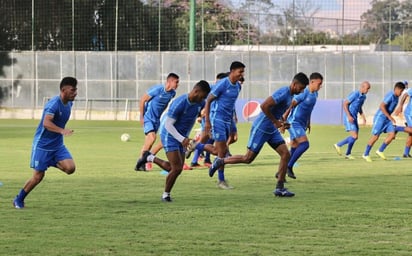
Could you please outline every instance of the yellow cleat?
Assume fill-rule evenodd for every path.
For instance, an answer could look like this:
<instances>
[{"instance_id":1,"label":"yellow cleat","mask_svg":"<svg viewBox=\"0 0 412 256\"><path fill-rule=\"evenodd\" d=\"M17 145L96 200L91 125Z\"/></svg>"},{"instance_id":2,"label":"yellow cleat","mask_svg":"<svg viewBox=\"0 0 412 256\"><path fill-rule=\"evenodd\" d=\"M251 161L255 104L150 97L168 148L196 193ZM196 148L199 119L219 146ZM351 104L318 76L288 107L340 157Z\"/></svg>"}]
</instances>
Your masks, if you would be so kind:
<instances>
[{"instance_id":1,"label":"yellow cleat","mask_svg":"<svg viewBox=\"0 0 412 256\"><path fill-rule=\"evenodd\" d=\"M354 160L356 158L350 155L346 155L345 158L346 159L350 160Z\"/></svg>"},{"instance_id":2,"label":"yellow cleat","mask_svg":"<svg viewBox=\"0 0 412 256\"><path fill-rule=\"evenodd\" d=\"M336 144L333 145L338 155L341 155L341 147L340 147Z\"/></svg>"},{"instance_id":3,"label":"yellow cleat","mask_svg":"<svg viewBox=\"0 0 412 256\"><path fill-rule=\"evenodd\" d=\"M372 160L370 156L368 155L369 156L362 155L362 158L366 160L366 162L372 162Z\"/></svg>"},{"instance_id":4,"label":"yellow cleat","mask_svg":"<svg viewBox=\"0 0 412 256\"><path fill-rule=\"evenodd\" d=\"M383 152L381 152L378 150L375 152L381 159L386 160L386 158Z\"/></svg>"}]
</instances>

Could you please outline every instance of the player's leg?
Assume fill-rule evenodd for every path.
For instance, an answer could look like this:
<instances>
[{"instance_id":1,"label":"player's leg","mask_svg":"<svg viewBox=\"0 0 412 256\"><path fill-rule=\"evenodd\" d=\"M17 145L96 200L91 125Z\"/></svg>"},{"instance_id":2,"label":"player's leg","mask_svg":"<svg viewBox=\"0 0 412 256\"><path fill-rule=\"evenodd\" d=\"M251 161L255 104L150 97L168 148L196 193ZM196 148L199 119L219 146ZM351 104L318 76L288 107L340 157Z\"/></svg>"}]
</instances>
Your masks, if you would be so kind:
<instances>
[{"instance_id":1,"label":"player's leg","mask_svg":"<svg viewBox=\"0 0 412 256\"><path fill-rule=\"evenodd\" d=\"M76 168L75 163L70 153L64 145L63 147L62 147L58 150L54 152L54 159L52 160L57 161L51 165L54 166L69 175L74 173Z\"/></svg>"},{"instance_id":2,"label":"player's leg","mask_svg":"<svg viewBox=\"0 0 412 256\"><path fill-rule=\"evenodd\" d=\"M156 135L155 131L150 131L145 135L145 139L144 144L141 150L141 153L139 159L138 159L135 167L135 171L146 171L145 165L141 163L144 155L146 152L150 152L150 150L153 144L155 143L156 139Z\"/></svg>"},{"instance_id":3,"label":"player's leg","mask_svg":"<svg viewBox=\"0 0 412 256\"><path fill-rule=\"evenodd\" d=\"M171 195L171 191L178 177L181 173L183 169L184 157L183 149L181 152L178 150L173 150L175 151L170 151L166 153L171 168L169 173L166 178L165 187L162 197L162 201L167 202L171 202L172 200Z\"/></svg>"},{"instance_id":4,"label":"player's leg","mask_svg":"<svg viewBox=\"0 0 412 256\"><path fill-rule=\"evenodd\" d=\"M291 148L295 149L291 151L290 160L289 160L287 168L287 175L292 178L296 180L296 177L293 171L293 167L297 161L309 147L309 142L304 128L298 125L292 125L289 130L291 142Z\"/></svg>"},{"instance_id":5,"label":"player's leg","mask_svg":"<svg viewBox=\"0 0 412 256\"><path fill-rule=\"evenodd\" d=\"M409 115L405 114L406 123L407 127L405 127L405 132L407 132L408 133L406 141L404 150L403 157L407 158L411 158L410 151L412 144L412 115Z\"/></svg>"},{"instance_id":6,"label":"player's leg","mask_svg":"<svg viewBox=\"0 0 412 256\"><path fill-rule=\"evenodd\" d=\"M345 156L346 159L353 159L353 157L351 155L352 150L355 143L358 138L358 130L351 130L350 132L350 136L348 136L347 141L348 139L348 144Z\"/></svg>"},{"instance_id":7,"label":"player's leg","mask_svg":"<svg viewBox=\"0 0 412 256\"><path fill-rule=\"evenodd\" d=\"M375 143L379 138L382 132L383 133L385 129L385 120L377 119L378 120L374 120L374 122L371 133L372 133L372 135L368 141L368 142L363 155L362 154L362 158L366 160L368 162L372 162L372 160L369 155L372 148Z\"/></svg>"},{"instance_id":8,"label":"player's leg","mask_svg":"<svg viewBox=\"0 0 412 256\"><path fill-rule=\"evenodd\" d=\"M386 158L383 152L390 143L394 140L396 135L395 131L392 131L387 133L387 136L379 148L376 152L377 155L384 160L386 160Z\"/></svg>"},{"instance_id":9,"label":"player's leg","mask_svg":"<svg viewBox=\"0 0 412 256\"><path fill-rule=\"evenodd\" d=\"M285 178L287 170L287 163L289 162L290 158L290 154L288 149L284 141L280 144L276 146L272 144L271 143L272 148L275 148L276 152L280 155L280 160L277 173L278 174L277 179L277 181L275 189L273 192L275 196L286 197L293 197L295 194L284 187Z\"/></svg>"}]
</instances>

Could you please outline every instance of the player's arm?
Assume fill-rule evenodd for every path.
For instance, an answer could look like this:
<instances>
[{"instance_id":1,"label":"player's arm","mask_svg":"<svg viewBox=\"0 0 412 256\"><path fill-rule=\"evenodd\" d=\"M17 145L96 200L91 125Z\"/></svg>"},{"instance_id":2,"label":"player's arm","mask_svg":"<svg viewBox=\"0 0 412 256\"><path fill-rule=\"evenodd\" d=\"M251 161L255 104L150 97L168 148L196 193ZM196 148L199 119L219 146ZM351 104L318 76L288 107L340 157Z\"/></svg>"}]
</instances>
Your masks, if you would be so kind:
<instances>
[{"instance_id":1,"label":"player's arm","mask_svg":"<svg viewBox=\"0 0 412 256\"><path fill-rule=\"evenodd\" d=\"M395 117L396 116L402 113L403 107L404 103L405 104L407 97L409 97L408 93L404 93L401 98L399 103L394 112Z\"/></svg>"},{"instance_id":2,"label":"player's arm","mask_svg":"<svg viewBox=\"0 0 412 256\"><path fill-rule=\"evenodd\" d=\"M282 116L283 120L285 120L285 122L288 118L290 114L291 110L299 104L297 100L293 99L290 105L287 110L286 110Z\"/></svg>"},{"instance_id":3,"label":"player's arm","mask_svg":"<svg viewBox=\"0 0 412 256\"><path fill-rule=\"evenodd\" d=\"M361 117L363 120L363 125L366 125L367 119L366 121L366 117L364 113L362 108L360 108L359 113Z\"/></svg>"},{"instance_id":4,"label":"player's arm","mask_svg":"<svg viewBox=\"0 0 412 256\"><path fill-rule=\"evenodd\" d=\"M349 122L352 123L354 122L354 119L349 110L349 106L351 102L348 100L346 98L343 104L343 108L345 113L348 118Z\"/></svg>"},{"instance_id":5,"label":"player's arm","mask_svg":"<svg viewBox=\"0 0 412 256\"><path fill-rule=\"evenodd\" d=\"M48 130L49 131L61 134L65 136L67 135L71 135L73 132L73 130L68 129L64 129L60 127L59 127L53 122L54 116L51 114L46 114L44 118L43 123L44 128Z\"/></svg>"},{"instance_id":6,"label":"player's arm","mask_svg":"<svg viewBox=\"0 0 412 256\"><path fill-rule=\"evenodd\" d=\"M263 113L269 118L276 128L280 128L283 126L283 122L281 120L277 120L275 116L271 113L270 109L276 105L276 104L275 100L270 95L260 106L260 107Z\"/></svg>"},{"instance_id":7,"label":"player's arm","mask_svg":"<svg viewBox=\"0 0 412 256\"><path fill-rule=\"evenodd\" d=\"M387 104L384 102L383 101L380 105L380 109L385 116L394 124L397 122L394 119L389 113L386 108Z\"/></svg>"},{"instance_id":8,"label":"player's arm","mask_svg":"<svg viewBox=\"0 0 412 256\"><path fill-rule=\"evenodd\" d=\"M143 126L144 120L144 115L145 109L144 111L145 105L151 98L151 96L146 93L141 97L139 104L140 120L140 122Z\"/></svg>"},{"instance_id":9,"label":"player's arm","mask_svg":"<svg viewBox=\"0 0 412 256\"><path fill-rule=\"evenodd\" d=\"M182 143L182 145L185 149L189 144L190 139L186 137L179 133L174 125L176 121L177 120L168 116L167 115L165 122L165 127L168 133L172 135L175 139Z\"/></svg>"},{"instance_id":10,"label":"player's arm","mask_svg":"<svg viewBox=\"0 0 412 256\"><path fill-rule=\"evenodd\" d=\"M215 99L216 101L216 96L212 95L214 94L209 94L206 100L206 101L204 109L205 125L204 129L206 134L210 134L211 127L210 118L210 108L211 104Z\"/></svg>"}]
</instances>

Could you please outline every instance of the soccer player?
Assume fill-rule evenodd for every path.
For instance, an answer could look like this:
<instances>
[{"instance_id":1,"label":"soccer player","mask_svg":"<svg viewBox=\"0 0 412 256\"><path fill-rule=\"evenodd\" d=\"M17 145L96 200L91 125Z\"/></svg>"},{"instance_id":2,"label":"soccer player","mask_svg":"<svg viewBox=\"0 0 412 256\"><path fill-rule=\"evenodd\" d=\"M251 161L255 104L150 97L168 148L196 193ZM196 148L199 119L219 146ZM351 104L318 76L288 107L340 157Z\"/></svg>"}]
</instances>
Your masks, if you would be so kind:
<instances>
[{"instance_id":1,"label":"soccer player","mask_svg":"<svg viewBox=\"0 0 412 256\"><path fill-rule=\"evenodd\" d=\"M297 161L309 147L309 142L306 134L306 130L310 131L310 120L312 111L316 103L319 91L322 85L323 77L320 73L315 72L310 75L309 80L310 78L309 84L301 94L296 95L287 111L283 114L283 118L290 124L290 128L288 129L290 136L290 159L287 165L287 174L289 178L297 179L293 171L293 166Z\"/></svg>"},{"instance_id":2,"label":"soccer player","mask_svg":"<svg viewBox=\"0 0 412 256\"><path fill-rule=\"evenodd\" d=\"M148 151L144 151L142 159L136 167L138 168L142 166L147 162L153 162L165 170L170 172L166 178L165 189L162 197L162 201L167 202L172 202L171 194L170 194L176 180L182 171L185 158L185 150L191 141L188 137L193 126L201 110L205 105L205 100L210 91L210 87L207 81L201 80L194 87L189 94L181 95L172 102L160 131L160 135L163 146L165 150L168 161L162 160Z\"/></svg>"},{"instance_id":3,"label":"soccer player","mask_svg":"<svg viewBox=\"0 0 412 256\"><path fill-rule=\"evenodd\" d=\"M404 116L406 123L407 127L412 127L412 99L411 101L412 93L412 88L409 88L402 93L399 105L398 106L395 111L395 115L399 115L402 111L406 101L409 100L409 101L406 106L404 112ZM410 151L412 144L412 134L408 134L406 141L406 142L403 155L404 158L412 158ZM404 81L405 86L407 89L408 85L408 82Z\"/></svg>"},{"instance_id":4,"label":"soccer player","mask_svg":"<svg viewBox=\"0 0 412 256\"><path fill-rule=\"evenodd\" d=\"M285 128L288 128L288 124L283 120L282 116L289 107L292 101L293 95L301 93L309 82L308 77L303 73L297 73L294 77L290 85L288 86L282 87L276 91L261 104L261 112L252 124L250 135L247 147L247 151L245 155L234 155L223 159L221 158L216 158L209 170L209 176L212 177L217 170L226 164L231 164L244 163L249 164L253 162L265 143L267 143L280 155L276 188L273 192L275 196L286 197L291 197L295 195L293 192L287 190L284 186L287 164L290 158L290 154L279 129L283 132Z\"/></svg>"},{"instance_id":5,"label":"soccer player","mask_svg":"<svg viewBox=\"0 0 412 256\"><path fill-rule=\"evenodd\" d=\"M211 135L215 142L214 143L217 153L217 159L223 159L228 152L227 142L229 138L231 130L231 126L233 118L233 112L237 98L241 89L240 80L244 77L245 65L238 61L233 61L230 66L230 73L227 77L218 81L213 87L206 101L205 110L205 132ZM218 187L225 189L232 189L233 187L228 184L225 178L224 171L224 166L222 166L218 172Z\"/></svg>"},{"instance_id":6,"label":"soccer player","mask_svg":"<svg viewBox=\"0 0 412 256\"><path fill-rule=\"evenodd\" d=\"M150 151L152 147L156 140L156 134L159 128L160 124L160 118L164 110L165 110L172 98L174 98L176 94L176 90L179 84L179 77L176 73L171 73L167 76L165 85L160 84L152 87L143 95L141 99L139 104L140 108L140 122L144 127L145 140L142 148L140 157L137 161L135 169L137 171L143 170L144 171L146 170L145 166L140 165L138 161L142 161L143 152ZM137 165L142 166L137 169Z\"/></svg>"},{"instance_id":7,"label":"soccer player","mask_svg":"<svg viewBox=\"0 0 412 256\"><path fill-rule=\"evenodd\" d=\"M382 133L387 133L387 136L384 141L376 152L379 157L385 160L387 160L383 152L386 148L392 141L395 137L396 133L401 127L395 127L396 123L395 119L391 115L395 109L398 103L399 97L402 93L405 88L405 84L402 82L397 82L394 87L394 89L386 94L383 100L380 104L379 108L374 117L372 131L372 136L369 140L362 158L369 162L373 162L369 154L371 149Z\"/></svg>"},{"instance_id":8,"label":"soccer player","mask_svg":"<svg viewBox=\"0 0 412 256\"><path fill-rule=\"evenodd\" d=\"M348 95L343 104L343 109L345 113L344 123L346 131L350 133L350 135L341 141L333 145L338 155L341 155L341 147L348 144L345 156L345 159L354 159L351 153L353 146L358 138L359 129L358 118L359 113L363 120L363 125L367 124L366 123L366 118L363 112L362 107L366 99L366 95L370 89L370 84L367 80L361 83L359 90L353 92Z\"/></svg>"},{"instance_id":9,"label":"soccer player","mask_svg":"<svg viewBox=\"0 0 412 256\"><path fill-rule=\"evenodd\" d=\"M44 178L46 170L51 166L59 169L69 175L75 173L75 163L70 153L63 143L63 136L69 136L73 134L73 130L65 128L66 124L69 120L74 99L77 95L77 80L72 77L64 77L60 83L60 94L50 99L46 104L43 111L42 117L35 133L32 148L30 168L33 168L33 172L32 177L28 180L15 198L13 204L15 208L20 209L25 208L25 198Z\"/></svg>"}]
</instances>

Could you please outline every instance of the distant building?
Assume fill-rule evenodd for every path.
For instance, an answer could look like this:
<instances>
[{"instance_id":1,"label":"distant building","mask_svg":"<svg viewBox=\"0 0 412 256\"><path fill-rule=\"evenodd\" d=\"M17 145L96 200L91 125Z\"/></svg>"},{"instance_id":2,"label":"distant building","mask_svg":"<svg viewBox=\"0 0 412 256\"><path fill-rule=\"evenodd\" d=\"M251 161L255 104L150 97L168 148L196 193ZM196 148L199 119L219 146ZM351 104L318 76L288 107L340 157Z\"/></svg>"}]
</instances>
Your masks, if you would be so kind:
<instances>
[{"instance_id":1,"label":"distant building","mask_svg":"<svg viewBox=\"0 0 412 256\"><path fill-rule=\"evenodd\" d=\"M231 45L218 45L213 51L240 51L275 52L365 52L388 51L402 51L400 46L382 45L371 44L367 45L294 45Z\"/></svg>"}]
</instances>

